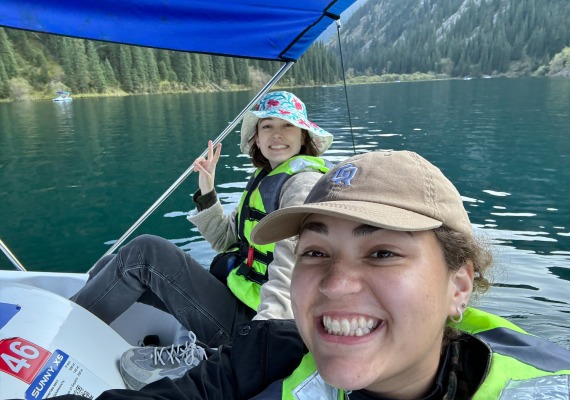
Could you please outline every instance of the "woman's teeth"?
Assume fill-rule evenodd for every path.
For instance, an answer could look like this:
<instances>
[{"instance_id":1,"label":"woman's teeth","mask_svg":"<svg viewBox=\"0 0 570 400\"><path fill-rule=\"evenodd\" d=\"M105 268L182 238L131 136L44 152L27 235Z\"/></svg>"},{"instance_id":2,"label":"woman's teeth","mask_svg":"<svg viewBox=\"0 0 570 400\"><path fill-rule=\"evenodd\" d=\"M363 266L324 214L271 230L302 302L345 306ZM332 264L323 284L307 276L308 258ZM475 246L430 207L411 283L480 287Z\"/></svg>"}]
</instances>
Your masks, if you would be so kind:
<instances>
[{"instance_id":1,"label":"woman's teeth","mask_svg":"<svg viewBox=\"0 0 570 400\"><path fill-rule=\"evenodd\" d=\"M342 336L362 336L368 334L378 326L378 320L370 318L366 318L362 316L349 319L345 318L339 319L335 319L329 316L323 316L323 325L328 334Z\"/></svg>"}]
</instances>

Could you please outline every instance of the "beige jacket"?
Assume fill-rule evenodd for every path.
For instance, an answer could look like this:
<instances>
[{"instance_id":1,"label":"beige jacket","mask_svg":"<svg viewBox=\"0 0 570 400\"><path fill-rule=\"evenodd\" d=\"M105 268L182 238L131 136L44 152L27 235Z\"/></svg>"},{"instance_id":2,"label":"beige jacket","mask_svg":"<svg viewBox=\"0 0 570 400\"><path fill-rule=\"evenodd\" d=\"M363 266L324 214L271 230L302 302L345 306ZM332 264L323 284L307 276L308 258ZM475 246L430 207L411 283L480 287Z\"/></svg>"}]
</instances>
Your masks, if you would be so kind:
<instances>
[{"instance_id":1,"label":"beige jacket","mask_svg":"<svg viewBox=\"0 0 570 400\"><path fill-rule=\"evenodd\" d=\"M274 259L268 267L268 281L261 288L261 302L254 319L292 319L293 317L290 300L290 281L295 259L294 250L295 242L292 238L275 243ZM237 208L229 215L225 214L219 199L214 205L199 212L192 210L187 219L195 225L203 236L211 245L215 251L222 252L238 240L235 230L235 219L237 212ZM313 186L323 174L311 170L295 174L285 182L281 190L279 204L280 208L302 204Z\"/></svg>"}]
</instances>

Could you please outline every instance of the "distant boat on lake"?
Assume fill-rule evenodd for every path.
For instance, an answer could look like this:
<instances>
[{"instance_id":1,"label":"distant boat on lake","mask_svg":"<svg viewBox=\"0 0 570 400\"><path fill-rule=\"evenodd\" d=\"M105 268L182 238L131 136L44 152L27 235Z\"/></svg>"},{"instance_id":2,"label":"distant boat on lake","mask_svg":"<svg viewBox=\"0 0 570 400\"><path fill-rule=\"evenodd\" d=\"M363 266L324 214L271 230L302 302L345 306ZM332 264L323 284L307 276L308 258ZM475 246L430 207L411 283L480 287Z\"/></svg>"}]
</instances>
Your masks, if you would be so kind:
<instances>
[{"instance_id":1,"label":"distant boat on lake","mask_svg":"<svg viewBox=\"0 0 570 400\"><path fill-rule=\"evenodd\" d=\"M71 93L72 92L62 91L57 91L58 96L52 99L53 101L60 102L64 102L71 101L72 99L72 97L70 97Z\"/></svg>"}]
</instances>

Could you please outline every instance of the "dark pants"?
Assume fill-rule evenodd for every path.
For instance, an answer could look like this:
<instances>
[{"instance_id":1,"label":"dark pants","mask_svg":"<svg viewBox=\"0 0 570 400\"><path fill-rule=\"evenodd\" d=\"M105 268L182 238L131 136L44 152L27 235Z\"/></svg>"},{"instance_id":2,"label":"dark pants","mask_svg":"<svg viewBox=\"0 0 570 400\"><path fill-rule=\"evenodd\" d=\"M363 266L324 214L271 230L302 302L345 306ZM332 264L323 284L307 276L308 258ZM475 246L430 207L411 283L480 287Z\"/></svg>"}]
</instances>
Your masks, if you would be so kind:
<instances>
[{"instance_id":1,"label":"dark pants","mask_svg":"<svg viewBox=\"0 0 570 400\"><path fill-rule=\"evenodd\" d=\"M194 332L199 340L211 347L217 347L223 344L230 344L234 329L241 323L250 321L256 313L235 297L228 287L219 281L189 255L164 238L151 235L141 235L122 247L116 255L108 255L99 260L92 269L87 284L70 299L82 306L109 324L137 301L154 306L172 314L185 328Z\"/></svg>"}]
</instances>

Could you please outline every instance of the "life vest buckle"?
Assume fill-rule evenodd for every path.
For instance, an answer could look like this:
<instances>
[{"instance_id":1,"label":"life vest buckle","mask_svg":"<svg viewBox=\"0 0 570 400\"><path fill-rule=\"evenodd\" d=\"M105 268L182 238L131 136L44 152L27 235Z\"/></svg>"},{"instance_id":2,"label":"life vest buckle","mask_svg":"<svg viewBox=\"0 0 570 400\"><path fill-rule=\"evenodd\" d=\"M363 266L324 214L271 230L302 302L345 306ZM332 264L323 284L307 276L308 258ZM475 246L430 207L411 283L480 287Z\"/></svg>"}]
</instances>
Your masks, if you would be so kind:
<instances>
[{"instance_id":1,"label":"life vest buckle","mask_svg":"<svg viewBox=\"0 0 570 400\"><path fill-rule=\"evenodd\" d=\"M251 268L253 264L254 259L255 249L254 248L250 246L248 249L247 256L247 260L246 265Z\"/></svg>"}]
</instances>

